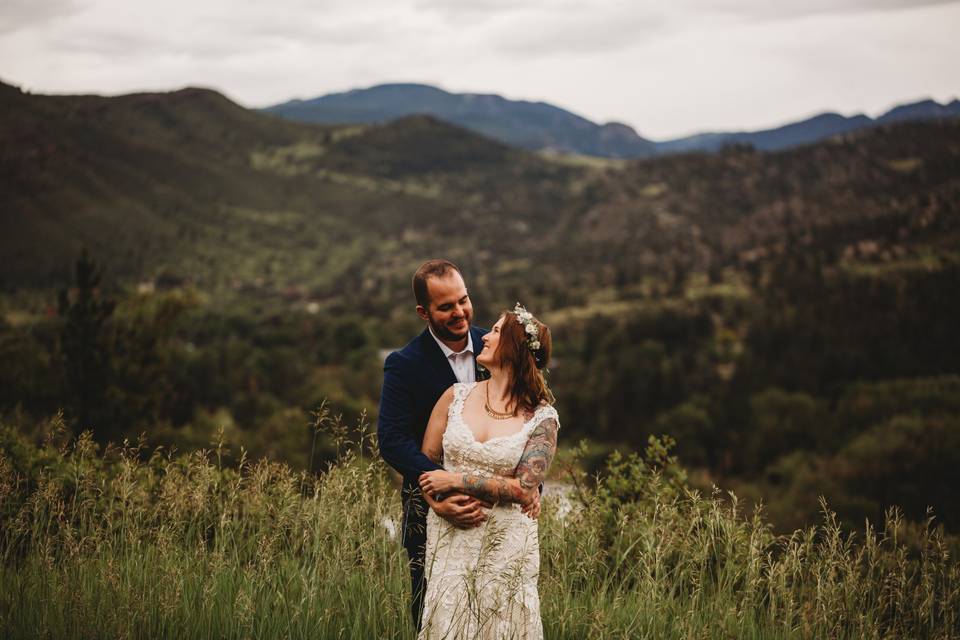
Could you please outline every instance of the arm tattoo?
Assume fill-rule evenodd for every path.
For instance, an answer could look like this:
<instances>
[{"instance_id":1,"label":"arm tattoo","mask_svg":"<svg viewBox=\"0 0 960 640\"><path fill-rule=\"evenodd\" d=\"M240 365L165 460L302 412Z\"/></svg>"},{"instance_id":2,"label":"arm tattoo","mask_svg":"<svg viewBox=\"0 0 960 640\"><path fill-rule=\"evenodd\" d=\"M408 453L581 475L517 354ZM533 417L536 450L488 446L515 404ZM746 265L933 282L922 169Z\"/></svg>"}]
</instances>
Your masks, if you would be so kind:
<instances>
[{"instance_id":1,"label":"arm tattoo","mask_svg":"<svg viewBox=\"0 0 960 640\"><path fill-rule=\"evenodd\" d=\"M516 475L523 489L528 490L538 487L544 480L547 471L556 451L558 424L554 418L547 418L539 423L532 432L517 466Z\"/></svg>"},{"instance_id":2,"label":"arm tattoo","mask_svg":"<svg viewBox=\"0 0 960 640\"><path fill-rule=\"evenodd\" d=\"M531 433L516 469L515 478L477 473L463 473L461 477L461 491L477 498L491 502L522 502L526 493L537 488L543 481L550 464L556 451L558 424L554 418L547 418L539 423Z\"/></svg>"},{"instance_id":3,"label":"arm tattoo","mask_svg":"<svg viewBox=\"0 0 960 640\"><path fill-rule=\"evenodd\" d=\"M519 486L514 483L510 483L508 479L501 476L488 475L477 473L463 473L461 480L462 484L461 491L479 499L494 503L503 502L520 502L522 498L522 492Z\"/></svg>"}]
</instances>

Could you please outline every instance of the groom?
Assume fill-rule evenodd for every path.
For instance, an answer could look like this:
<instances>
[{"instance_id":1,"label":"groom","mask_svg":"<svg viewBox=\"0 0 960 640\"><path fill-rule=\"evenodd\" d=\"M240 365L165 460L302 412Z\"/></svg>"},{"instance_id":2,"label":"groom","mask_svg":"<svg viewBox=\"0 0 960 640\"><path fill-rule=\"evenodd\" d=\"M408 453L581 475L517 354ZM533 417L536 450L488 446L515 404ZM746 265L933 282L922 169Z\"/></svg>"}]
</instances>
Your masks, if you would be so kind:
<instances>
[{"instance_id":1,"label":"groom","mask_svg":"<svg viewBox=\"0 0 960 640\"><path fill-rule=\"evenodd\" d=\"M473 382L480 378L474 357L483 344L481 338L487 331L471 327L472 306L465 284L458 268L448 260L430 260L421 265L412 278L417 314L427 325L423 332L400 350L393 352L386 358L378 422L378 439L381 454L385 461L403 476L402 496L403 506L403 543L409 557L413 596L411 608L414 622L419 629L425 587L424 564L427 507L418 487L418 478L423 473L441 468L421 452L422 441L432 409L444 391L456 382ZM462 494L452 494L438 504L436 513L458 528L478 527L486 518L479 500Z\"/></svg>"}]
</instances>

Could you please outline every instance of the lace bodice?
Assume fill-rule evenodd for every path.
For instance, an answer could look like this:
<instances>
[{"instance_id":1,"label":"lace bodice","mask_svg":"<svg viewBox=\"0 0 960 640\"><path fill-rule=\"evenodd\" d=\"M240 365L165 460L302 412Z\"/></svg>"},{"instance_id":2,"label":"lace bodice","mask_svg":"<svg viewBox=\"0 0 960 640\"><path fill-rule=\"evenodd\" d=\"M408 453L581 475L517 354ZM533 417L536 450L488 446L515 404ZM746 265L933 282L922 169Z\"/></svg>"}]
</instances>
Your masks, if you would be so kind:
<instances>
[{"instance_id":1,"label":"lace bodice","mask_svg":"<svg viewBox=\"0 0 960 640\"><path fill-rule=\"evenodd\" d=\"M449 472L479 472L512 477L531 433L538 423L548 418L558 419L556 410L551 405L541 405L517 433L492 438L482 443L477 441L472 431L463 418L463 405L470 392L478 383L456 383L454 390L454 397L449 409L447 427L443 437L444 467Z\"/></svg>"}]
</instances>

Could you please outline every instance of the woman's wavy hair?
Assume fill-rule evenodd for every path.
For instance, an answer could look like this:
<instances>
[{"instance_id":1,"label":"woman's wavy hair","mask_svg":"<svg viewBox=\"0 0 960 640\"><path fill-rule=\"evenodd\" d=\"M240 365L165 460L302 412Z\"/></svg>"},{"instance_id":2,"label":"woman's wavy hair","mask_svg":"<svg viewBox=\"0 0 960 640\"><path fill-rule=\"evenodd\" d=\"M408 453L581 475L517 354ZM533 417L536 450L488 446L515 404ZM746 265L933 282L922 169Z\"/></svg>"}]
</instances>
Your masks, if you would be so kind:
<instances>
[{"instance_id":1,"label":"woman's wavy hair","mask_svg":"<svg viewBox=\"0 0 960 640\"><path fill-rule=\"evenodd\" d=\"M497 362L508 374L508 394L515 411L534 411L542 402L553 403L555 399L547 385L543 373L550 359L552 342L549 328L536 318L532 319L539 331L539 348L533 351L528 345L525 328L513 311L503 311L504 321L501 327L499 343L496 354Z\"/></svg>"}]
</instances>

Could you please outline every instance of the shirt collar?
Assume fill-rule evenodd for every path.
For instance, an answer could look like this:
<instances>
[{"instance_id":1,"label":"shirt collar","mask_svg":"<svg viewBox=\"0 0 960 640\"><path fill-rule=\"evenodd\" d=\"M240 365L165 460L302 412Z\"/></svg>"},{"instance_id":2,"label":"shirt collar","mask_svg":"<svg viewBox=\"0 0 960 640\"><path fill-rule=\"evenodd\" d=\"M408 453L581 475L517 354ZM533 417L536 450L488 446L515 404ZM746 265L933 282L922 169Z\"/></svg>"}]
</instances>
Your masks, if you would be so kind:
<instances>
[{"instance_id":1,"label":"shirt collar","mask_svg":"<svg viewBox=\"0 0 960 640\"><path fill-rule=\"evenodd\" d=\"M468 340L465 348L461 352L456 352L451 349L437 337L429 326L428 327L431 336L436 342L441 349L445 357L448 358L453 355L460 355L464 353L469 353L473 354L473 348L472 333L468 331Z\"/></svg>"}]
</instances>

